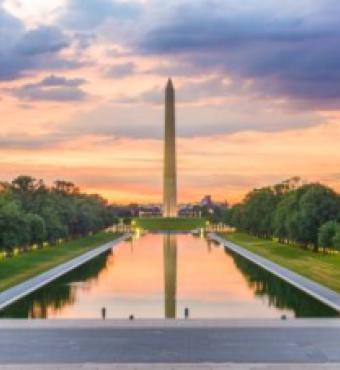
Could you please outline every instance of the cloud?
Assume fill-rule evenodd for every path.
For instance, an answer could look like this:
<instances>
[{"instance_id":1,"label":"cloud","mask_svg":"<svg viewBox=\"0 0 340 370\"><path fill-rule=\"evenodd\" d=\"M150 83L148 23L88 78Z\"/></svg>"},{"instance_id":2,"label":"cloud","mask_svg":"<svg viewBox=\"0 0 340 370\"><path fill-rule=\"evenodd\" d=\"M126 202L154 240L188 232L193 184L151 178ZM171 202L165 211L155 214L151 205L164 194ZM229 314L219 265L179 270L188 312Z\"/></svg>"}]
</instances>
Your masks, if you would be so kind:
<instances>
[{"instance_id":1,"label":"cloud","mask_svg":"<svg viewBox=\"0 0 340 370\"><path fill-rule=\"evenodd\" d=\"M4 10L2 6L2 2L0 2L0 44L2 48L6 45L8 46L13 44L16 40L18 35L22 34L24 31L24 27L20 20L15 17Z\"/></svg>"},{"instance_id":2,"label":"cloud","mask_svg":"<svg viewBox=\"0 0 340 370\"><path fill-rule=\"evenodd\" d=\"M67 102L74 102L87 100L88 96L80 87L82 85L86 83L86 80L78 78L70 79L60 76L51 75L36 83L26 84L21 87L9 90L13 95L20 99L31 101L44 101Z\"/></svg>"},{"instance_id":3,"label":"cloud","mask_svg":"<svg viewBox=\"0 0 340 370\"><path fill-rule=\"evenodd\" d=\"M230 81L225 81L222 76L218 76L199 81L189 82L176 89L176 95L180 103L194 103L206 98L222 97L224 98L234 96L237 90L241 90L233 86ZM120 96L113 100L115 103L125 103L127 104L141 102L145 102L159 105L164 103L164 87L157 86L145 91L139 95L134 97L128 96Z\"/></svg>"},{"instance_id":4,"label":"cloud","mask_svg":"<svg viewBox=\"0 0 340 370\"><path fill-rule=\"evenodd\" d=\"M106 69L105 74L106 77L115 78L123 78L132 75L136 72L136 64L132 62L126 62L128 63L116 64Z\"/></svg>"},{"instance_id":5,"label":"cloud","mask_svg":"<svg viewBox=\"0 0 340 370\"><path fill-rule=\"evenodd\" d=\"M247 131L275 132L301 128L319 124L322 122L320 118L305 112L278 112L277 110L268 108L267 102L250 101L240 104L237 100L229 104L217 105L213 104L199 105L186 104L177 106L177 137L198 137L213 136L223 134L230 134ZM58 128L68 136L87 135L110 138L128 137L135 139L163 139L164 115L163 107L157 105L135 104L121 105L113 104L102 105L93 110L78 114ZM160 94L162 100L164 95Z\"/></svg>"},{"instance_id":6,"label":"cloud","mask_svg":"<svg viewBox=\"0 0 340 370\"><path fill-rule=\"evenodd\" d=\"M82 50L89 48L95 42L97 38L96 34L92 32L88 32L84 31L86 32L78 32L74 33L74 40L76 43L79 49Z\"/></svg>"},{"instance_id":7,"label":"cloud","mask_svg":"<svg viewBox=\"0 0 340 370\"><path fill-rule=\"evenodd\" d=\"M14 49L18 54L26 56L42 55L42 54L58 52L63 49L70 45L70 40L61 30L56 27L45 26L41 26L41 27L25 32L19 40Z\"/></svg>"},{"instance_id":8,"label":"cloud","mask_svg":"<svg viewBox=\"0 0 340 370\"><path fill-rule=\"evenodd\" d=\"M106 21L111 19L124 20L136 19L142 10L140 3L133 1L97 0L68 0L60 16L59 21L61 24L71 29L80 30L89 30L102 25Z\"/></svg>"},{"instance_id":9,"label":"cloud","mask_svg":"<svg viewBox=\"0 0 340 370\"><path fill-rule=\"evenodd\" d=\"M68 79L62 76L51 75L47 77L46 77L41 81L38 83L34 85L38 87L55 86L76 87L77 87L86 83L86 80L81 78Z\"/></svg>"},{"instance_id":10,"label":"cloud","mask_svg":"<svg viewBox=\"0 0 340 370\"><path fill-rule=\"evenodd\" d=\"M40 26L27 30L22 22L17 18L5 11L0 2L0 81L8 81L20 78L33 71L42 69L57 70L73 68L79 66L79 62L60 55L62 51L70 47L72 41L68 35L55 26Z\"/></svg>"},{"instance_id":11,"label":"cloud","mask_svg":"<svg viewBox=\"0 0 340 370\"><path fill-rule=\"evenodd\" d=\"M295 105L309 109L333 108L340 107L340 86L337 82L340 78L340 50L337 46L340 35L340 25L338 21L340 10L340 3L333 0L318 1L314 0L297 2L289 0L278 6L277 1L269 0L243 2L232 0L212 0L208 1L186 1L178 3L168 10L168 14L150 25L133 46L145 55L157 55L183 61L195 70L207 71L226 74L237 79L253 80L255 89L262 95L288 99Z\"/></svg>"},{"instance_id":12,"label":"cloud","mask_svg":"<svg viewBox=\"0 0 340 370\"><path fill-rule=\"evenodd\" d=\"M49 148L51 145L56 143L56 139L52 140L52 137L49 135L45 135L37 136L39 135L31 136L23 134L19 135L13 135L7 136L0 136L0 147L3 149L16 149L35 150L45 148Z\"/></svg>"},{"instance_id":13,"label":"cloud","mask_svg":"<svg viewBox=\"0 0 340 370\"><path fill-rule=\"evenodd\" d=\"M196 103L211 98L228 98L241 95L243 89L242 85L237 85L234 83L223 78L223 76L216 76L197 81L188 82L176 89L176 95L179 103ZM164 87L158 87L156 86L142 93L134 98L134 102L146 102L156 104L164 104ZM124 103L124 98L127 102L131 102L131 98L121 97L115 101Z\"/></svg>"}]
</instances>

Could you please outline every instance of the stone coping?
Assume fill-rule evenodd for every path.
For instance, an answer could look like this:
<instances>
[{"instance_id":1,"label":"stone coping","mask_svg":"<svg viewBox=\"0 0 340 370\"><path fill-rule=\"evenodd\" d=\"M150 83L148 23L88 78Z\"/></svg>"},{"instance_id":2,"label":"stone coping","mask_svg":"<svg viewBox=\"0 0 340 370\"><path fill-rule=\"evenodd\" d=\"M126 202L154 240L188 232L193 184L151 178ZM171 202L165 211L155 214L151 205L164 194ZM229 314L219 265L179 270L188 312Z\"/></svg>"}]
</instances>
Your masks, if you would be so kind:
<instances>
[{"instance_id":1,"label":"stone coping","mask_svg":"<svg viewBox=\"0 0 340 370\"><path fill-rule=\"evenodd\" d=\"M179 319L174 320L166 319L158 319L152 320L144 319L126 320L110 319L106 320L94 319L85 320L83 319L35 319L30 320L24 319L0 319L0 329L60 329L64 328L69 329L89 329L87 328L108 329L116 328L122 329L173 328L231 328L314 328L318 327L327 328L340 328L340 319L309 319L289 319L285 320L273 319L223 319L219 320L213 319L187 319L189 320Z\"/></svg>"}]
</instances>

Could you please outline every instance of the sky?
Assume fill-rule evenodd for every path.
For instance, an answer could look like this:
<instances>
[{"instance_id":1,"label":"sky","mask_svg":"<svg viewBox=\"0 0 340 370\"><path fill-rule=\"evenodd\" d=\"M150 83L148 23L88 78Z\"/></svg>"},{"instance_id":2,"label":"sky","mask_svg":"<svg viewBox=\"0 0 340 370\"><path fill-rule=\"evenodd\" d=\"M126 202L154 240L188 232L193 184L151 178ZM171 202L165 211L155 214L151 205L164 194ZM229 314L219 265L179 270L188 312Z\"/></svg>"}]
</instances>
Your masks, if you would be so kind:
<instances>
[{"instance_id":1,"label":"sky","mask_svg":"<svg viewBox=\"0 0 340 370\"><path fill-rule=\"evenodd\" d=\"M160 202L162 190L162 157L163 153L164 89L168 76L172 77L176 90L178 189L180 202L198 201L207 194L220 201L238 202L253 188L273 184L294 176L300 176L306 181L320 181L340 191L340 22L340 2L336 0L246 0L9 0L0 0L0 179L7 182L22 173L45 179L48 184L58 179L71 180L88 192L97 192L115 203L146 202Z\"/></svg>"}]
</instances>

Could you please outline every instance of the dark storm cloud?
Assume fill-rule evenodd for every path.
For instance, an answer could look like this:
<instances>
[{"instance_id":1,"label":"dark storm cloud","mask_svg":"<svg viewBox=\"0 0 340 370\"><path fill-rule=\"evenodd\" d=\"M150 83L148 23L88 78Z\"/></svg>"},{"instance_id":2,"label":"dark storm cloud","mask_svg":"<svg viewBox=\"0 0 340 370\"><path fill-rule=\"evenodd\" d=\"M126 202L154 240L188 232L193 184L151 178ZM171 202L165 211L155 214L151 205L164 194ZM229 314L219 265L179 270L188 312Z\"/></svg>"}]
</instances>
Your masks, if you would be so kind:
<instances>
[{"instance_id":1,"label":"dark storm cloud","mask_svg":"<svg viewBox=\"0 0 340 370\"><path fill-rule=\"evenodd\" d=\"M136 2L132 1L126 1L102 0L68 0L64 9L60 17L60 23L72 29L81 30L89 30L103 24L106 20L111 19L127 20L137 18L143 8Z\"/></svg>"},{"instance_id":2,"label":"dark storm cloud","mask_svg":"<svg viewBox=\"0 0 340 370\"><path fill-rule=\"evenodd\" d=\"M18 88L9 90L13 95L20 99L32 101L44 101L67 102L71 102L82 101L88 98L86 92L81 89L80 86L87 82L86 80L77 78L75 79L69 79L59 76L51 75L36 83L30 84L26 84Z\"/></svg>"},{"instance_id":3,"label":"dark storm cloud","mask_svg":"<svg viewBox=\"0 0 340 370\"><path fill-rule=\"evenodd\" d=\"M163 21L151 26L148 32L140 39L136 46L142 53L180 58L193 66L194 69L227 74L238 78L251 79L256 82L254 87L262 95L291 98L298 105L317 108L340 107L340 47L340 3L335 1L320 1L314 0L297 2L289 1L280 3L268 0L258 1L250 1L245 5L232 0L224 1L210 1L188 2L176 6Z\"/></svg>"}]
</instances>

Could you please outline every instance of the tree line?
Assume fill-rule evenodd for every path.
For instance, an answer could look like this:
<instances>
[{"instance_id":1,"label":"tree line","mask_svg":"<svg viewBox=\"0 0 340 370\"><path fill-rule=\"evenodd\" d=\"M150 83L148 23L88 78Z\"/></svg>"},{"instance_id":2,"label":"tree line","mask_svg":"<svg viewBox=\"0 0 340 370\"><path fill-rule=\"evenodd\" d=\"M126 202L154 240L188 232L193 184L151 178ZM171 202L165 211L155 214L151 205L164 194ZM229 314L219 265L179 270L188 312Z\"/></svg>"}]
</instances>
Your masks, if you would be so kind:
<instances>
[{"instance_id":1,"label":"tree line","mask_svg":"<svg viewBox=\"0 0 340 370\"><path fill-rule=\"evenodd\" d=\"M19 176L11 182L0 182L0 249L11 251L16 247L26 247L36 244L41 246L44 242L55 243L60 239L69 239L86 235L103 229L113 224L117 220L113 207L108 205L106 200L96 194L84 194L73 183L60 180L56 181L52 186L48 186L41 180L37 180L29 176Z\"/></svg>"},{"instance_id":2,"label":"tree line","mask_svg":"<svg viewBox=\"0 0 340 370\"><path fill-rule=\"evenodd\" d=\"M276 185L255 189L247 194L243 202L232 207L225 215L225 221L240 230L261 238L276 238L282 243L292 243L300 245L304 248L311 247L317 252L319 247L340 249L340 195L332 189L324 185L318 183L302 184L300 177L295 177Z\"/></svg>"}]
</instances>

